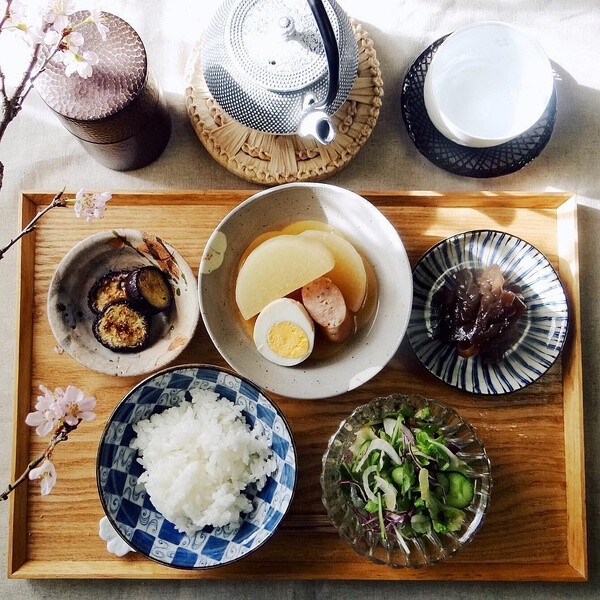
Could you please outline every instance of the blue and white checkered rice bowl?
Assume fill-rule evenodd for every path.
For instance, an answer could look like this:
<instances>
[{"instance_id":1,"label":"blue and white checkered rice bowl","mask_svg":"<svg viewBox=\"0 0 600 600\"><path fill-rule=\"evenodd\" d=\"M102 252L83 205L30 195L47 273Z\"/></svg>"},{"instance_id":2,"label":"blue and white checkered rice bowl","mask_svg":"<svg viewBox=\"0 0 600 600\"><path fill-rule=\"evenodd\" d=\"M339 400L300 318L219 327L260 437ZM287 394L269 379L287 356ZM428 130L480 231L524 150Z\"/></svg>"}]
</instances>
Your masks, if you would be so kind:
<instances>
[{"instance_id":1,"label":"blue and white checkered rice bowl","mask_svg":"<svg viewBox=\"0 0 600 600\"><path fill-rule=\"evenodd\" d=\"M411 317L407 332L410 343L420 362L435 376L446 383L467 392L491 395L511 393L523 388L540 378L556 361L563 347L568 332L568 307L565 292L556 272L546 257L537 249L522 239L503 232L488 230L476 230L456 235L440 242L423 255L413 269L414 296ZM479 357L461 358L454 346L434 339L436 311L432 306L432 297L444 284L447 278L459 269L468 268L479 269L497 263L507 282L521 287L527 309L519 321L520 339L505 354L502 360L493 364L485 364Z\"/></svg>"},{"instance_id":2,"label":"blue and white checkered rice bowl","mask_svg":"<svg viewBox=\"0 0 600 600\"><path fill-rule=\"evenodd\" d=\"M97 460L97 480L100 497L105 513L115 529L128 544L140 553L165 565L180 568L206 568L220 566L236 561L261 546L274 532L286 513L291 503L296 483L296 452L291 432L281 412L256 386L230 372L211 366L187 366L168 369L143 381L121 401L109 419L100 441ZM241 527L204 528L191 536L180 532L156 510L146 492L144 485L136 482L144 470L137 460L137 451L130 448L129 443L136 436L132 425L190 398L189 391L194 388L213 391L242 407L242 412L251 428L258 419L269 440L277 466L260 492L248 488L246 492L253 503L253 510L244 516Z\"/></svg>"}]
</instances>

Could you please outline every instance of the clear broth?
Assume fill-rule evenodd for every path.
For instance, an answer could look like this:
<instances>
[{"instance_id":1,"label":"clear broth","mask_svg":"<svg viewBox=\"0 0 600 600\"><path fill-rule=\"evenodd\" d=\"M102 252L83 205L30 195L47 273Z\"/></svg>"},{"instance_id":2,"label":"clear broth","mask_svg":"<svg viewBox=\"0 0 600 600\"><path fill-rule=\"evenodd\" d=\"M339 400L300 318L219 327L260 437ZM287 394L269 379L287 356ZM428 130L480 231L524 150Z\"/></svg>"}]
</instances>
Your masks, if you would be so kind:
<instances>
[{"instance_id":1,"label":"clear broth","mask_svg":"<svg viewBox=\"0 0 600 600\"><path fill-rule=\"evenodd\" d=\"M354 314L354 331L344 342L338 343L332 342L326 338L319 325L315 324L315 339L314 348L309 358L301 364L309 363L314 360L322 360L334 356L355 336L357 332L371 321L377 309L378 303L378 287L375 272L360 250L354 246L361 256L365 268L367 279L367 287L364 301L359 311ZM254 327L258 315L246 321L238 310L238 315L249 337L253 340ZM298 300L299 298L300 290L296 290L286 296ZM247 255L245 251L243 259L238 263L238 273ZM254 245L257 240L266 234L262 234L254 239L248 247ZM345 237L340 232L330 229L341 236Z\"/></svg>"}]
</instances>

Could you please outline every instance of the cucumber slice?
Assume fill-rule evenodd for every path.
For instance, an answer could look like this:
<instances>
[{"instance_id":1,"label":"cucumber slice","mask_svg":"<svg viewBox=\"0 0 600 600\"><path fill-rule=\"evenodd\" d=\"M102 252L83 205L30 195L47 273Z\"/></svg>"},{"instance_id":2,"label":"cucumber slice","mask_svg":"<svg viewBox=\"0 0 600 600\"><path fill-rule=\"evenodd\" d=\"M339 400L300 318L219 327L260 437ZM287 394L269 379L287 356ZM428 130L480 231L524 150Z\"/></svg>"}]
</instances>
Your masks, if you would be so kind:
<instances>
[{"instance_id":1,"label":"cucumber slice","mask_svg":"<svg viewBox=\"0 0 600 600\"><path fill-rule=\"evenodd\" d=\"M407 494L416 480L415 470L413 464L409 462L406 462L401 465L395 467L391 473L392 480L399 486L402 494Z\"/></svg>"},{"instance_id":2,"label":"cucumber slice","mask_svg":"<svg viewBox=\"0 0 600 600\"><path fill-rule=\"evenodd\" d=\"M358 456L359 450L362 450L366 443L377 438L373 430L370 426L363 426L357 433L356 438L353 443L350 447L350 450L354 456Z\"/></svg>"},{"instance_id":3,"label":"cucumber slice","mask_svg":"<svg viewBox=\"0 0 600 600\"><path fill-rule=\"evenodd\" d=\"M449 484L449 489L446 496L446 504L451 507L460 509L468 506L474 498L474 487L472 482L459 472L449 472L447 476Z\"/></svg>"},{"instance_id":4,"label":"cucumber slice","mask_svg":"<svg viewBox=\"0 0 600 600\"><path fill-rule=\"evenodd\" d=\"M442 487L445 493L449 493L448 492L450 488L450 483L447 473L437 472L435 476L437 481Z\"/></svg>"}]
</instances>

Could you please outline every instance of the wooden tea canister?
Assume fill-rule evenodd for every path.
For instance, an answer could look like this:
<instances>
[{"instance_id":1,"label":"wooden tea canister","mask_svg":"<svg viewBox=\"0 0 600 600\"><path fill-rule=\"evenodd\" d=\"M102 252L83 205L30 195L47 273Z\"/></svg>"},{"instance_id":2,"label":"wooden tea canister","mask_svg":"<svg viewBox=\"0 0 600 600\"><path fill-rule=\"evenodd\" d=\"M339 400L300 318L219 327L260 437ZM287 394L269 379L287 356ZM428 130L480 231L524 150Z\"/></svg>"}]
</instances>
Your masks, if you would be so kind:
<instances>
[{"instance_id":1,"label":"wooden tea canister","mask_svg":"<svg viewBox=\"0 0 600 600\"><path fill-rule=\"evenodd\" d=\"M83 51L94 51L100 60L94 65L91 77L85 79L75 74L67 77L63 64L50 64L34 84L42 98L70 133L77 137L84 149L98 162L111 169L122 171L140 168L155 160L166 147L171 131L171 120L156 78L149 69L146 51L140 36L127 22L113 14L103 12L103 23L109 28L104 41L93 23L84 25L78 30L84 35ZM77 22L87 18L87 10L73 14L72 21Z\"/></svg>"}]
</instances>

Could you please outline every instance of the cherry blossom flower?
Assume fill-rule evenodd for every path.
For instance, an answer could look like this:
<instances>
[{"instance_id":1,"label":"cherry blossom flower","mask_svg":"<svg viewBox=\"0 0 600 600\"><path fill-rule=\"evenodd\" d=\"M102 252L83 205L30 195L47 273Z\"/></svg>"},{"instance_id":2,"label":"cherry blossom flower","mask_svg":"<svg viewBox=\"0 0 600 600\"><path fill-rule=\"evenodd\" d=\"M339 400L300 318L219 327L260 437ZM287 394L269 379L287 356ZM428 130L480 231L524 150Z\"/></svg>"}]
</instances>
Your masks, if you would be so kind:
<instances>
[{"instance_id":1,"label":"cherry blossom flower","mask_svg":"<svg viewBox=\"0 0 600 600\"><path fill-rule=\"evenodd\" d=\"M52 28L58 32L62 32L69 24L69 18L76 10L74 0L52 0L48 8L48 12L44 16L44 21L52 25Z\"/></svg>"},{"instance_id":2,"label":"cherry blossom flower","mask_svg":"<svg viewBox=\"0 0 600 600\"><path fill-rule=\"evenodd\" d=\"M25 16L25 9L22 3L17 1L13 1L10 7L8 17L3 26L3 29L23 29L26 20Z\"/></svg>"},{"instance_id":3,"label":"cherry blossom flower","mask_svg":"<svg viewBox=\"0 0 600 600\"><path fill-rule=\"evenodd\" d=\"M93 23L101 37L104 42L107 38L107 33L110 29L105 25L103 23L104 19L100 10L98 9L89 9L90 15L85 22Z\"/></svg>"},{"instance_id":4,"label":"cherry blossom flower","mask_svg":"<svg viewBox=\"0 0 600 600\"><path fill-rule=\"evenodd\" d=\"M31 45L42 43L44 36L42 29L40 27L32 25L29 21L24 6L21 2L13 2L10 7L8 17L1 29L11 31L23 34L26 41Z\"/></svg>"},{"instance_id":5,"label":"cherry blossom flower","mask_svg":"<svg viewBox=\"0 0 600 600\"><path fill-rule=\"evenodd\" d=\"M44 36L43 43L49 46L54 46L59 43L62 38L62 34L52 29L51 29L46 32Z\"/></svg>"},{"instance_id":6,"label":"cherry blossom flower","mask_svg":"<svg viewBox=\"0 0 600 600\"><path fill-rule=\"evenodd\" d=\"M98 55L92 51L86 51L81 54L71 51L66 51L62 53L63 62L65 66L65 74L70 77L74 72L84 79L91 77L93 72L92 66L97 64L99 60Z\"/></svg>"},{"instance_id":7,"label":"cherry blossom flower","mask_svg":"<svg viewBox=\"0 0 600 600\"><path fill-rule=\"evenodd\" d=\"M56 474L56 470L53 464L49 459L45 459L39 467L32 469L29 473L29 479L31 480L40 479L41 494L44 496L49 494L51 490L54 486L57 478Z\"/></svg>"},{"instance_id":8,"label":"cherry blossom flower","mask_svg":"<svg viewBox=\"0 0 600 600\"><path fill-rule=\"evenodd\" d=\"M84 37L80 32L76 31L72 31L71 33L66 36L63 41L67 44L69 49L77 49L84 45Z\"/></svg>"},{"instance_id":9,"label":"cherry blossom flower","mask_svg":"<svg viewBox=\"0 0 600 600\"><path fill-rule=\"evenodd\" d=\"M41 437L45 436L53 430L64 415L63 408L58 404L56 396L43 386L39 386L44 396L38 396L34 411L28 414L25 420L26 424L36 427L36 434Z\"/></svg>"},{"instance_id":10,"label":"cherry blossom flower","mask_svg":"<svg viewBox=\"0 0 600 600\"><path fill-rule=\"evenodd\" d=\"M102 218L105 208L106 203L112 198L112 194L108 192L98 193L89 193L83 188L77 192L74 207L75 213L78 218L84 215L88 223L92 222L94 218Z\"/></svg>"},{"instance_id":11,"label":"cherry blossom flower","mask_svg":"<svg viewBox=\"0 0 600 600\"><path fill-rule=\"evenodd\" d=\"M13 238L6 246L0 248L0 261L4 257L8 250L26 235L35 231L35 225L43 216L51 210L58 207L65 207L68 205L73 205L75 214L78 218L84 215L88 223L93 221L94 218L102 218L105 210L105 205L112 197L111 192L95 193L89 193L82 189L77 193L76 198L69 198L64 195L64 189L55 195L51 203L37 213L18 235ZM170 273L172 271L169 266ZM0 493L0 501L2 500Z\"/></svg>"},{"instance_id":12,"label":"cherry blossom flower","mask_svg":"<svg viewBox=\"0 0 600 600\"><path fill-rule=\"evenodd\" d=\"M64 390L58 387L52 392L40 384L40 389L43 395L38 396L34 411L28 414L25 420L28 425L36 426L36 433L41 436L46 436L50 431L54 432L46 448L34 461L30 462L24 472L0 494L0 501L5 501L14 490L28 479L32 480L41 479L41 495L48 495L56 482L56 469L50 460L57 445L68 440L70 434L84 421L92 421L96 416L93 410L96 404L96 398L86 396L83 391L73 386L69 386Z\"/></svg>"},{"instance_id":13,"label":"cherry blossom flower","mask_svg":"<svg viewBox=\"0 0 600 600\"><path fill-rule=\"evenodd\" d=\"M78 49L84 44L84 37L80 32L72 31L66 36L52 29L46 32L43 42L47 45L54 46L61 42L62 42L61 47L65 51L69 50L73 52L77 53Z\"/></svg>"},{"instance_id":14,"label":"cherry blossom flower","mask_svg":"<svg viewBox=\"0 0 600 600\"><path fill-rule=\"evenodd\" d=\"M61 397L57 401L64 416L64 420L68 425L75 426L81 421L90 421L94 419L96 415L92 410L95 407L96 401L94 397L86 397L84 392L73 386L68 386Z\"/></svg>"}]
</instances>

